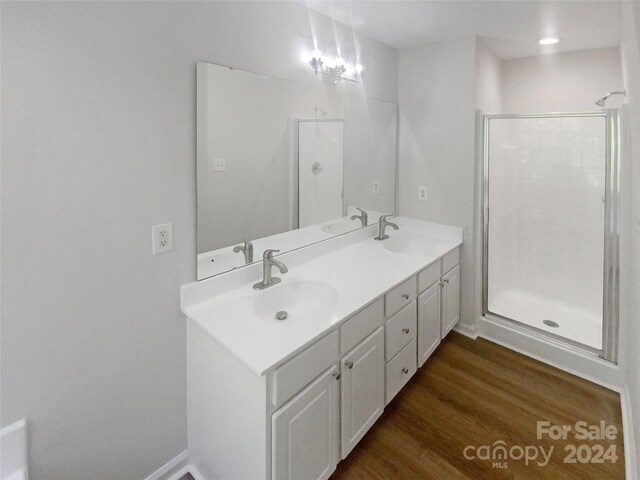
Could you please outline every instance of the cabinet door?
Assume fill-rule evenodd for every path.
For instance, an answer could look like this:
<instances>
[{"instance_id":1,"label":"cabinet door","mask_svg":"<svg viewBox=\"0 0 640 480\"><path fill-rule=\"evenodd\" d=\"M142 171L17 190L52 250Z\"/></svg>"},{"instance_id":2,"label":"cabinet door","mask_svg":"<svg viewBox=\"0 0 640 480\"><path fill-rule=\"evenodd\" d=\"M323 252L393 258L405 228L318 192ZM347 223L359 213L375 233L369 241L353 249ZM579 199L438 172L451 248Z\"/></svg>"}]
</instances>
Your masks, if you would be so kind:
<instances>
[{"instance_id":1,"label":"cabinet door","mask_svg":"<svg viewBox=\"0 0 640 480\"><path fill-rule=\"evenodd\" d=\"M342 358L341 413L341 441L342 459L346 457L353 448L383 412L384 406L384 329L382 326Z\"/></svg>"},{"instance_id":2,"label":"cabinet door","mask_svg":"<svg viewBox=\"0 0 640 480\"><path fill-rule=\"evenodd\" d=\"M444 285L442 297L442 338L444 338L459 320L460 316L460 266L458 265L443 276L443 283Z\"/></svg>"},{"instance_id":3,"label":"cabinet door","mask_svg":"<svg viewBox=\"0 0 640 480\"><path fill-rule=\"evenodd\" d=\"M440 282L437 281L418 297L418 366L422 366L439 344L441 339L441 289Z\"/></svg>"},{"instance_id":4,"label":"cabinet door","mask_svg":"<svg viewBox=\"0 0 640 480\"><path fill-rule=\"evenodd\" d=\"M273 480L314 480L327 479L335 469L339 459L338 447L339 443L339 376L337 367L333 366L281 408L272 417L272 438Z\"/></svg>"}]
</instances>

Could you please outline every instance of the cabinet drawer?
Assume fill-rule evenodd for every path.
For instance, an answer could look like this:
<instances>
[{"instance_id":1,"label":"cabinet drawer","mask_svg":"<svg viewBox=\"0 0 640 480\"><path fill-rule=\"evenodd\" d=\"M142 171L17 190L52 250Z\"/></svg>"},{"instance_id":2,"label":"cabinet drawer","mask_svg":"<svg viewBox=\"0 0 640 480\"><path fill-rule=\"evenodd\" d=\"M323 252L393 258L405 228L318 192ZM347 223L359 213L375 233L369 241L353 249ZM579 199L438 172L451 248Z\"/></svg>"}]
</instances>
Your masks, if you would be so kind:
<instances>
[{"instance_id":1,"label":"cabinet drawer","mask_svg":"<svg viewBox=\"0 0 640 480\"><path fill-rule=\"evenodd\" d=\"M442 274L446 274L448 272L454 267L460 263L460 247L457 248L446 254L442 259Z\"/></svg>"},{"instance_id":2,"label":"cabinet drawer","mask_svg":"<svg viewBox=\"0 0 640 480\"><path fill-rule=\"evenodd\" d=\"M386 361L391 360L412 338L416 337L417 327L417 309L416 302L414 301L407 306L386 322L385 329L385 357Z\"/></svg>"},{"instance_id":3,"label":"cabinet drawer","mask_svg":"<svg viewBox=\"0 0 640 480\"><path fill-rule=\"evenodd\" d=\"M388 318L410 303L416 298L417 290L417 283L415 275L393 289L385 295L385 314Z\"/></svg>"},{"instance_id":4,"label":"cabinet drawer","mask_svg":"<svg viewBox=\"0 0 640 480\"><path fill-rule=\"evenodd\" d=\"M340 328L341 338L341 353L344 354L351 349L384 323L384 300L381 298L376 301L359 312L346 321Z\"/></svg>"},{"instance_id":5,"label":"cabinet drawer","mask_svg":"<svg viewBox=\"0 0 640 480\"><path fill-rule=\"evenodd\" d=\"M334 331L305 350L276 370L273 375L273 403L276 408L280 407L325 370L339 358L339 351L338 332Z\"/></svg>"},{"instance_id":6,"label":"cabinet drawer","mask_svg":"<svg viewBox=\"0 0 640 480\"><path fill-rule=\"evenodd\" d=\"M418 294L424 291L436 282L440 280L441 274L441 260L437 260L437 261L427 267L418 274Z\"/></svg>"},{"instance_id":7,"label":"cabinet drawer","mask_svg":"<svg viewBox=\"0 0 640 480\"><path fill-rule=\"evenodd\" d=\"M386 403L388 404L409 380L416 371L416 339L414 338L386 365Z\"/></svg>"}]
</instances>

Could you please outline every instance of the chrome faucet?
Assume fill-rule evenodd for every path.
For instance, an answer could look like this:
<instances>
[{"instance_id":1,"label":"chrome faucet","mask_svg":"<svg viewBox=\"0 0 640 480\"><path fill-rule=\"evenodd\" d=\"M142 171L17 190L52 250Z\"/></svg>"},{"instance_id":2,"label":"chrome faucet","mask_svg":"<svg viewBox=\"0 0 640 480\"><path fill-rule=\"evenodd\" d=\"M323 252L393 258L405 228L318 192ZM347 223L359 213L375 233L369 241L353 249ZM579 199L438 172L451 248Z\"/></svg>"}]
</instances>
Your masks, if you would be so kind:
<instances>
[{"instance_id":1,"label":"chrome faucet","mask_svg":"<svg viewBox=\"0 0 640 480\"><path fill-rule=\"evenodd\" d=\"M245 241L243 246L238 245L233 248L233 252L236 253L242 252L245 260L245 264L253 263L253 253L254 249L251 241Z\"/></svg>"},{"instance_id":2,"label":"chrome faucet","mask_svg":"<svg viewBox=\"0 0 640 480\"><path fill-rule=\"evenodd\" d=\"M382 215L379 220L379 231L378 236L373 239L381 241L390 237L384 233L387 226L391 227L395 230L399 230L398 225L387 221L387 218L393 217L393 215Z\"/></svg>"},{"instance_id":3,"label":"chrome faucet","mask_svg":"<svg viewBox=\"0 0 640 480\"><path fill-rule=\"evenodd\" d=\"M366 227L368 224L368 216L367 212L360 208L356 207L356 209L360 211L362 215L352 215L350 218L351 220L360 219L362 224L362 227Z\"/></svg>"},{"instance_id":4,"label":"chrome faucet","mask_svg":"<svg viewBox=\"0 0 640 480\"><path fill-rule=\"evenodd\" d=\"M271 270L273 266L277 267L282 275L288 272L287 267L281 262L273 258L273 254L279 252L280 250L267 249L263 255L263 280L253 285L253 288L257 290L261 290L281 282L281 278L277 277L272 277Z\"/></svg>"}]
</instances>

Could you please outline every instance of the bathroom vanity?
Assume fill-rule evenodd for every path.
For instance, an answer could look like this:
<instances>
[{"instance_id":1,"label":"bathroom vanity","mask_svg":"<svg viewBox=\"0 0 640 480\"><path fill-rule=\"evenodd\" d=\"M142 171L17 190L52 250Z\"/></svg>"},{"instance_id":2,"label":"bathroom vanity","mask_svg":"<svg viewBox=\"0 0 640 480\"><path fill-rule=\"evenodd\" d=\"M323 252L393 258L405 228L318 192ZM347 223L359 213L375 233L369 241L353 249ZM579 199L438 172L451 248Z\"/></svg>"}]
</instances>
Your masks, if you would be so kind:
<instances>
[{"instance_id":1,"label":"bathroom vanity","mask_svg":"<svg viewBox=\"0 0 640 480\"><path fill-rule=\"evenodd\" d=\"M262 267L256 264L182 287L181 298L183 312L188 316L188 399L189 447L193 476L198 480L227 479L326 479L368 431L389 403L424 363L459 319L461 229L399 217L394 219L400 231L390 231L388 240L376 241L377 226L368 227L276 257L289 268L279 284L257 292L251 286L261 279Z\"/></svg>"}]
</instances>

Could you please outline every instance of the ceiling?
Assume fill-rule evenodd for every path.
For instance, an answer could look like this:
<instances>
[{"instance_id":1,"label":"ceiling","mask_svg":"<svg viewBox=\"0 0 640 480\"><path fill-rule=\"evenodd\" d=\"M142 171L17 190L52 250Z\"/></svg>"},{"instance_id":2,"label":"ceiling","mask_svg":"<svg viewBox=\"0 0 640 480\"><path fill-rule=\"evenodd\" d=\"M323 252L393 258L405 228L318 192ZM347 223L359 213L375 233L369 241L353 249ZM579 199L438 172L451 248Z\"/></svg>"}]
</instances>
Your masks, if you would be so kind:
<instances>
[{"instance_id":1,"label":"ceiling","mask_svg":"<svg viewBox=\"0 0 640 480\"><path fill-rule=\"evenodd\" d=\"M619 2L603 0L597 1L568 1L554 0L526 1L518 0L496 1L483 0L445 1L362 0L357 1L313 0L302 1L307 7L328 16L386 44L402 49L474 35L482 37L485 43L503 60L557 52L619 46ZM543 37L557 37L561 39L559 44L552 46L541 46L536 41Z\"/></svg>"}]
</instances>

